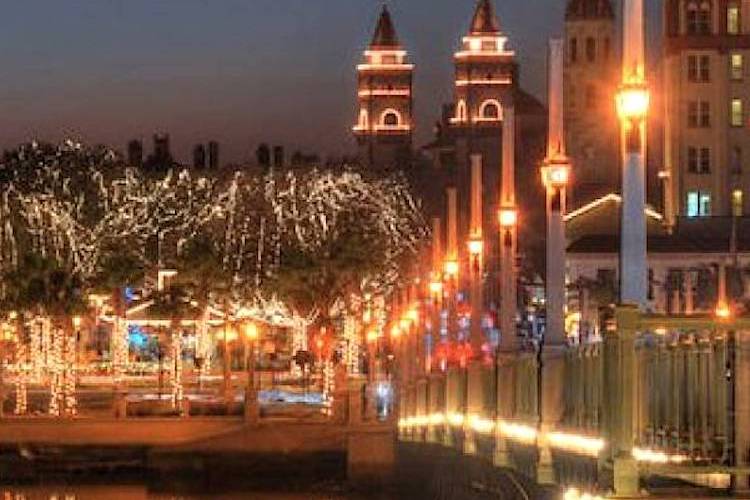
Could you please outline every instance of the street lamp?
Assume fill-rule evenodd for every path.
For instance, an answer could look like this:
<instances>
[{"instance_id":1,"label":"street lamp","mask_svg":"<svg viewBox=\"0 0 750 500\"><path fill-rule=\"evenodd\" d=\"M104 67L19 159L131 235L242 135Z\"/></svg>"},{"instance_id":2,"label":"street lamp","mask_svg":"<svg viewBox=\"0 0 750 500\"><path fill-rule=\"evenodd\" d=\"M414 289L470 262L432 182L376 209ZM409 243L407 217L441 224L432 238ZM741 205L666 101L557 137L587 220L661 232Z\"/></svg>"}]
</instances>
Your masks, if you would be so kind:
<instances>
[{"instance_id":1,"label":"street lamp","mask_svg":"<svg viewBox=\"0 0 750 500\"><path fill-rule=\"evenodd\" d=\"M449 279L454 279L458 276L459 268L459 263L455 260L447 260L444 265L444 272L445 276Z\"/></svg>"},{"instance_id":2,"label":"street lamp","mask_svg":"<svg viewBox=\"0 0 750 500\"><path fill-rule=\"evenodd\" d=\"M512 231L517 226L518 220L518 214L517 209L510 207L504 207L499 210L498 217L500 226L503 231L503 236L504 246L508 247L512 247L513 243L513 236Z\"/></svg>"},{"instance_id":3,"label":"street lamp","mask_svg":"<svg viewBox=\"0 0 750 500\"><path fill-rule=\"evenodd\" d=\"M650 94L645 82L634 80L627 82L621 86L616 98L617 111L625 129L627 140L627 151L636 152L641 150L641 125L646 119L650 105Z\"/></svg>"}]
</instances>

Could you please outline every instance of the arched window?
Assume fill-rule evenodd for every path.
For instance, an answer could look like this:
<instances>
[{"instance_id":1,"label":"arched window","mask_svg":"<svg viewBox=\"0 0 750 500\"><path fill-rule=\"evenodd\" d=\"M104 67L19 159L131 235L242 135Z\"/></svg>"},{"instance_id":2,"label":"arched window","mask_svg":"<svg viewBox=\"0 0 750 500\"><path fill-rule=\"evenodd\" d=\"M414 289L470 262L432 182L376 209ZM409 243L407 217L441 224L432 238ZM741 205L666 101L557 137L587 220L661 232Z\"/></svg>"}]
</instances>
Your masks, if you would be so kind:
<instances>
[{"instance_id":1,"label":"arched window","mask_svg":"<svg viewBox=\"0 0 750 500\"><path fill-rule=\"evenodd\" d=\"M685 31L690 35L698 35L698 2L688 2L685 8Z\"/></svg>"},{"instance_id":2,"label":"arched window","mask_svg":"<svg viewBox=\"0 0 750 500\"><path fill-rule=\"evenodd\" d=\"M712 7L710 2L706 1L701 3L699 12L698 17L698 34L709 34L713 31L711 30L712 22Z\"/></svg>"},{"instance_id":3,"label":"arched window","mask_svg":"<svg viewBox=\"0 0 750 500\"><path fill-rule=\"evenodd\" d=\"M467 122L467 108L466 103L462 98L458 103L456 109L456 121L461 122Z\"/></svg>"},{"instance_id":4,"label":"arched window","mask_svg":"<svg viewBox=\"0 0 750 500\"><path fill-rule=\"evenodd\" d=\"M362 109L360 110L359 115L359 120L358 120L360 128L364 129L368 128L369 124L369 115L367 109Z\"/></svg>"},{"instance_id":5,"label":"arched window","mask_svg":"<svg viewBox=\"0 0 750 500\"><path fill-rule=\"evenodd\" d=\"M502 120L502 109L500 103L496 100L490 99L483 102L480 107L479 111L479 115L482 120L489 121L498 121Z\"/></svg>"},{"instance_id":6,"label":"arched window","mask_svg":"<svg viewBox=\"0 0 750 500\"><path fill-rule=\"evenodd\" d=\"M588 37L586 40L586 58L588 62L595 62L596 58L596 40L592 37Z\"/></svg>"},{"instance_id":7,"label":"arched window","mask_svg":"<svg viewBox=\"0 0 750 500\"><path fill-rule=\"evenodd\" d=\"M381 125L388 127L398 127L401 123L401 116L399 112L393 109L387 109L382 113L381 118Z\"/></svg>"}]
</instances>

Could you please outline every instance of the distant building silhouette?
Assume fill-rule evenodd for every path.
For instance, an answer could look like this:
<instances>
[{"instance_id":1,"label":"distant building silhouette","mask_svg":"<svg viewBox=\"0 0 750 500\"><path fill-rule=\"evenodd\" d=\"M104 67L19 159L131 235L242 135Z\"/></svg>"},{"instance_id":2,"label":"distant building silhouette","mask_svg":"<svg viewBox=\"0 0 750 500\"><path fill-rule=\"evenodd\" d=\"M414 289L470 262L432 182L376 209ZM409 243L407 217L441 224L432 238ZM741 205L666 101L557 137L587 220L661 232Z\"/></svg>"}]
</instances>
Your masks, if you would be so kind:
<instances>
[{"instance_id":1,"label":"distant building silhouette","mask_svg":"<svg viewBox=\"0 0 750 500\"><path fill-rule=\"evenodd\" d=\"M196 169L204 169L206 166L206 150L204 144L196 144L193 149L193 167Z\"/></svg>"},{"instance_id":2,"label":"distant building silhouette","mask_svg":"<svg viewBox=\"0 0 750 500\"><path fill-rule=\"evenodd\" d=\"M285 166L285 158L284 147L276 145L273 149L273 161L274 167L281 168Z\"/></svg>"},{"instance_id":3,"label":"distant building silhouette","mask_svg":"<svg viewBox=\"0 0 750 500\"><path fill-rule=\"evenodd\" d=\"M208 164L209 168L213 169L217 169L220 167L219 160L219 143L215 141L210 141L208 144Z\"/></svg>"},{"instance_id":4,"label":"distant building silhouette","mask_svg":"<svg viewBox=\"0 0 750 500\"><path fill-rule=\"evenodd\" d=\"M265 143L261 143L256 150L256 158L258 165L264 167L269 168L271 165L271 151L269 145Z\"/></svg>"},{"instance_id":5,"label":"distant building silhouette","mask_svg":"<svg viewBox=\"0 0 750 500\"><path fill-rule=\"evenodd\" d=\"M170 145L170 138L169 134L154 134L153 139L153 153L149 157L146 163L146 168L153 170L165 170L171 168L175 163L171 154Z\"/></svg>"},{"instance_id":6,"label":"distant building silhouette","mask_svg":"<svg viewBox=\"0 0 750 500\"><path fill-rule=\"evenodd\" d=\"M143 146L141 141L135 139L128 142L127 152L128 165L134 167L143 167Z\"/></svg>"}]
</instances>

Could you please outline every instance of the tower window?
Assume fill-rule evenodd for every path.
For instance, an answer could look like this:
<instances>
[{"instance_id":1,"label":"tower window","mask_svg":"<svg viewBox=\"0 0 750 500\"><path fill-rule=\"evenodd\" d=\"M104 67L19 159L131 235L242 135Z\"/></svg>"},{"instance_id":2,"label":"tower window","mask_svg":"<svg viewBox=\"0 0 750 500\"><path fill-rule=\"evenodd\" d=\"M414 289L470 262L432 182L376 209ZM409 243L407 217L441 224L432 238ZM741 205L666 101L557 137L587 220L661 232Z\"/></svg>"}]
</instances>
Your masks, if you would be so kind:
<instances>
[{"instance_id":1,"label":"tower window","mask_svg":"<svg viewBox=\"0 0 750 500\"><path fill-rule=\"evenodd\" d=\"M569 59L571 63L575 63L577 62L578 52L578 42L577 38L573 37L570 41L569 54Z\"/></svg>"},{"instance_id":2,"label":"tower window","mask_svg":"<svg viewBox=\"0 0 750 500\"><path fill-rule=\"evenodd\" d=\"M596 42L594 38L590 37L586 39L586 57L588 62L594 62L596 59Z\"/></svg>"},{"instance_id":3,"label":"tower window","mask_svg":"<svg viewBox=\"0 0 750 500\"><path fill-rule=\"evenodd\" d=\"M709 128L711 123L710 116L710 103L706 101L690 101L688 104L688 128Z\"/></svg>"},{"instance_id":4,"label":"tower window","mask_svg":"<svg viewBox=\"0 0 750 500\"><path fill-rule=\"evenodd\" d=\"M359 115L359 127L363 129L364 129L368 128L369 124L369 115L367 109L361 109Z\"/></svg>"},{"instance_id":5,"label":"tower window","mask_svg":"<svg viewBox=\"0 0 750 500\"><path fill-rule=\"evenodd\" d=\"M730 57L730 75L733 80L742 80L744 75L744 59L742 54L737 53L733 53Z\"/></svg>"},{"instance_id":6,"label":"tower window","mask_svg":"<svg viewBox=\"0 0 750 500\"><path fill-rule=\"evenodd\" d=\"M494 121L498 121L502 119L501 108L499 102L493 99L491 100L484 101L480 107L479 112L481 119L485 120Z\"/></svg>"},{"instance_id":7,"label":"tower window","mask_svg":"<svg viewBox=\"0 0 750 500\"><path fill-rule=\"evenodd\" d=\"M732 127L742 127L744 123L744 114L743 103L742 99L738 98L733 98L731 102L730 119L730 123Z\"/></svg>"},{"instance_id":8,"label":"tower window","mask_svg":"<svg viewBox=\"0 0 750 500\"><path fill-rule=\"evenodd\" d=\"M400 118L397 112L393 111L394 110L390 110L383 113L382 118L382 124L389 127L394 127L400 125Z\"/></svg>"},{"instance_id":9,"label":"tower window","mask_svg":"<svg viewBox=\"0 0 750 500\"><path fill-rule=\"evenodd\" d=\"M458 102L456 109L456 120L460 122L467 122L467 108L466 103L463 99Z\"/></svg>"},{"instance_id":10,"label":"tower window","mask_svg":"<svg viewBox=\"0 0 750 500\"><path fill-rule=\"evenodd\" d=\"M740 10L739 5L735 4L730 4L727 8L727 33L731 35L736 35L740 34L741 28L741 23Z\"/></svg>"}]
</instances>

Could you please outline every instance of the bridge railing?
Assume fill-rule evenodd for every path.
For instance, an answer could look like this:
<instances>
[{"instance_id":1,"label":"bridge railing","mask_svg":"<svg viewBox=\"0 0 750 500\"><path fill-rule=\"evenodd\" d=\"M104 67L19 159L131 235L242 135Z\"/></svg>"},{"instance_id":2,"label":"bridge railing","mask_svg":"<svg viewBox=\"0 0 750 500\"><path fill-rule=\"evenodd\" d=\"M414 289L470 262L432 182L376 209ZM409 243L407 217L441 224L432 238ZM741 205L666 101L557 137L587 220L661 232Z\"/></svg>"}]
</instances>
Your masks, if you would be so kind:
<instances>
[{"instance_id":1,"label":"bridge railing","mask_svg":"<svg viewBox=\"0 0 750 500\"><path fill-rule=\"evenodd\" d=\"M565 346L544 346L540 349L498 355L495 366L482 366L484 380L489 376L491 395L478 398L490 405L473 402L472 373L476 366L430 374L425 391L401 399L408 402L401 407L400 429L403 439L438 441L470 454L485 454L498 465L514 467L543 483L584 485L600 491L614 490L618 495L638 495L650 475L669 475L698 482L708 474L723 474L725 484L739 490L748 486L750 444L750 320L739 318L720 320L713 317L672 317L643 314L633 307L617 308L614 327L599 342ZM411 385L406 380L402 392L409 393Z\"/></svg>"}]
</instances>

